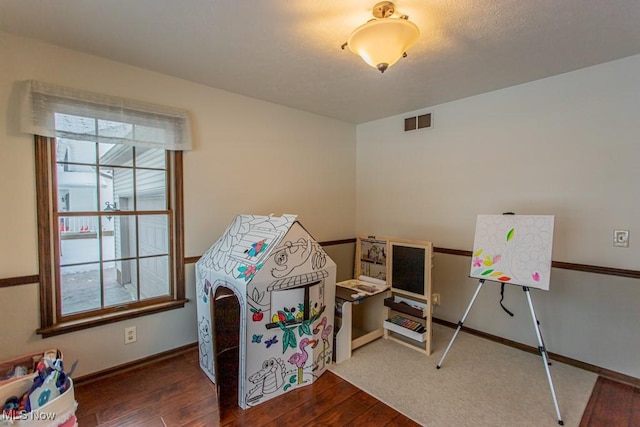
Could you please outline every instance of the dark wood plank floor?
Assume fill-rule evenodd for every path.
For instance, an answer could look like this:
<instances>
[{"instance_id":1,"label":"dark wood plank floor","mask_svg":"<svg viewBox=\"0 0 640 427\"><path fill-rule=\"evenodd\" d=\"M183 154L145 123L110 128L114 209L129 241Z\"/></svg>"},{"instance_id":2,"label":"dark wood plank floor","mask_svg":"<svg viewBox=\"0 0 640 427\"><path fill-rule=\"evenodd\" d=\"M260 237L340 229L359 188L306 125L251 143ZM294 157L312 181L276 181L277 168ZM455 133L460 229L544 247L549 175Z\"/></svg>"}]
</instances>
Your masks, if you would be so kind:
<instances>
[{"instance_id":1,"label":"dark wood plank floor","mask_svg":"<svg viewBox=\"0 0 640 427\"><path fill-rule=\"evenodd\" d=\"M234 389L222 391L220 405L216 398L216 388L199 368L197 348L134 370L79 384L75 387L78 423L82 427L134 426L138 427L211 426L370 426L420 426L418 424L354 386L328 371L311 385L287 393L255 407L243 411L237 405L237 394Z\"/></svg>"},{"instance_id":2,"label":"dark wood plank floor","mask_svg":"<svg viewBox=\"0 0 640 427\"><path fill-rule=\"evenodd\" d=\"M244 411L237 406L236 389L222 390L220 404L216 397L216 388L199 368L196 348L136 369L76 385L77 414L80 427L134 426L139 427L214 426L379 426L419 426L415 422L330 372L326 373L310 386L303 387ZM580 423L580 427L595 427L640 426L640 388L599 376ZM231 368L222 372L231 376L237 375Z\"/></svg>"},{"instance_id":3,"label":"dark wood plank floor","mask_svg":"<svg viewBox=\"0 0 640 427\"><path fill-rule=\"evenodd\" d=\"M597 381L580 423L580 427L621 426L629 427L640 426L640 388L602 377L599 377Z\"/></svg>"}]
</instances>

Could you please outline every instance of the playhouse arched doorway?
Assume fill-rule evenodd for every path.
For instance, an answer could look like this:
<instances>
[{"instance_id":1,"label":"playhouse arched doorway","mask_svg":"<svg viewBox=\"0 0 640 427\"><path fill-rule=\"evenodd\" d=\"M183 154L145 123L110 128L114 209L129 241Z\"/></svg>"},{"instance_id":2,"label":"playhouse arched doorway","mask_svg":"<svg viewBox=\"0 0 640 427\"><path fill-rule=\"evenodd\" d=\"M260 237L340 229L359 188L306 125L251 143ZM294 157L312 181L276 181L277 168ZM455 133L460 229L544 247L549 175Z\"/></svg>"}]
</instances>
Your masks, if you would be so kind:
<instances>
[{"instance_id":1,"label":"playhouse arched doorway","mask_svg":"<svg viewBox=\"0 0 640 427\"><path fill-rule=\"evenodd\" d=\"M213 340L214 364L218 404L220 409L237 406L239 371L240 326L241 320L240 305L238 299L232 290L221 285L216 289L211 308L211 315L213 326Z\"/></svg>"}]
</instances>

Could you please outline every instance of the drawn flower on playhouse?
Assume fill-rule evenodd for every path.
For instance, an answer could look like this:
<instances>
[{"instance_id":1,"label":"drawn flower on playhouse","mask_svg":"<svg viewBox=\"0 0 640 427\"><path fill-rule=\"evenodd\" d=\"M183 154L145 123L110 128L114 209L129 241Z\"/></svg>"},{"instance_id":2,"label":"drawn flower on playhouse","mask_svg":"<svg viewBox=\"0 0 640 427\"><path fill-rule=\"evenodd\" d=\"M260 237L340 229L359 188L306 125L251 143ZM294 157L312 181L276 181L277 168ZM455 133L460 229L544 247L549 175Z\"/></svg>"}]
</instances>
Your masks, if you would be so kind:
<instances>
[{"instance_id":1,"label":"drawn flower on playhouse","mask_svg":"<svg viewBox=\"0 0 640 427\"><path fill-rule=\"evenodd\" d=\"M242 265L238 267L238 270L240 274L237 278L244 278L245 282L251 280L260 269L262 266L262 264L260 264L256 266L252 265Z\"/></svg>"}]
</instances>

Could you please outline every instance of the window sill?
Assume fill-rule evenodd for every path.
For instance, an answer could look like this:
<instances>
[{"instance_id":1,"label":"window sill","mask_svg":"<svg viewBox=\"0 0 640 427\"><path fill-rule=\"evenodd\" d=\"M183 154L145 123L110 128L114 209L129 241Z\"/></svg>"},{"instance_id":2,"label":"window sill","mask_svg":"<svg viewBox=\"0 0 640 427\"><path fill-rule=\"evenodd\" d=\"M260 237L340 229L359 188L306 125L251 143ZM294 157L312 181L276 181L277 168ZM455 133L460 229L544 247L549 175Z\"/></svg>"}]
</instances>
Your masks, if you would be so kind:
<instances>
[{"instance_id":1,"label":"window sill","mask_svg":"<svg viewBox=\"0 0 640 427\"><path fill-rule=\"evenodd\" d=\"M181 308L190 300L182 299L173 301L165 302L141 308L124 311L78 320L60 323L48 327L36 329L36 333L45 338L90 328L97 326L109 324L143 316Z\"/></svg>"}]
</instances>

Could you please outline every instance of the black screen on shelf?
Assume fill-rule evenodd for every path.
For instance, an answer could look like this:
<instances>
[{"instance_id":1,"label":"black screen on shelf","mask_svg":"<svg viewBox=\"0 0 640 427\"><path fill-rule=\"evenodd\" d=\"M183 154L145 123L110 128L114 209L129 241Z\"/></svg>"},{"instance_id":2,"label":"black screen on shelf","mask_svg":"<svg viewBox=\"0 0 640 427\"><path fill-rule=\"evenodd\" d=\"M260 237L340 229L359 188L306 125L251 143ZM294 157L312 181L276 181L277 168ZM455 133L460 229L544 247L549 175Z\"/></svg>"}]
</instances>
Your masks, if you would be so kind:
<instances>
[{"instance_id":1,"label":"black screen on shelf","mask_svg":"<svg viewBox=\"0 0 640 427\"><path fill-rule=\"evenodd\" d=\"M425 248L417 247L405 246L394 244L392 247L392 273L391 271L392 282L391 287L420 295L424 295L425 291L425 260L426 252Z\"/></svg>"}]
</instances>

